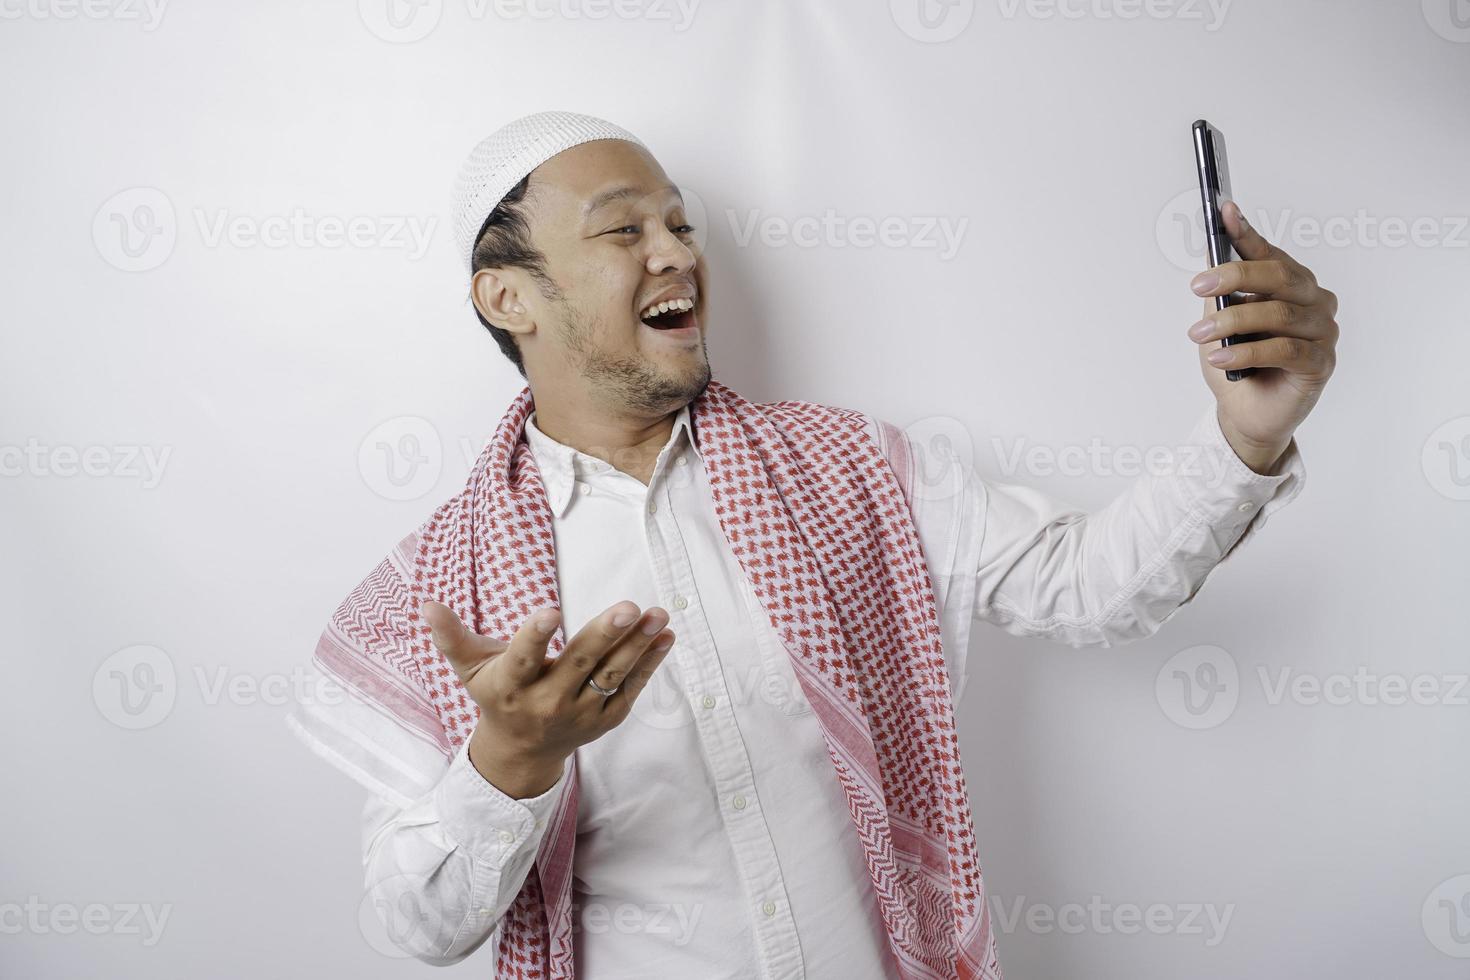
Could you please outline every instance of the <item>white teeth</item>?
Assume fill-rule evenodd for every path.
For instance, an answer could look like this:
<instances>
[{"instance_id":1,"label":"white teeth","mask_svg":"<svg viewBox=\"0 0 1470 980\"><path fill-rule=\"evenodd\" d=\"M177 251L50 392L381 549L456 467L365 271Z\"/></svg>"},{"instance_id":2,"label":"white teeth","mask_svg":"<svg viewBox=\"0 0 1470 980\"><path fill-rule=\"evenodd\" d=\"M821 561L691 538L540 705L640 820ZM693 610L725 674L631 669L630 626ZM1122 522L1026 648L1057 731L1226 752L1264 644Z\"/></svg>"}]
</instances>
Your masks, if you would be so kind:
<instances>
[{"instance_id":1,"label":"white teeth","mask_svg":"<svg viewBox=\"0 0 1470 980\"><path fill-rule=\"evenodd\" d=\"M657 316L670 311L686 311L692 309L695 304L691 299L682 298L653 304L642 312L641 318L646 319Z\"/></svg>"}]
</instances>

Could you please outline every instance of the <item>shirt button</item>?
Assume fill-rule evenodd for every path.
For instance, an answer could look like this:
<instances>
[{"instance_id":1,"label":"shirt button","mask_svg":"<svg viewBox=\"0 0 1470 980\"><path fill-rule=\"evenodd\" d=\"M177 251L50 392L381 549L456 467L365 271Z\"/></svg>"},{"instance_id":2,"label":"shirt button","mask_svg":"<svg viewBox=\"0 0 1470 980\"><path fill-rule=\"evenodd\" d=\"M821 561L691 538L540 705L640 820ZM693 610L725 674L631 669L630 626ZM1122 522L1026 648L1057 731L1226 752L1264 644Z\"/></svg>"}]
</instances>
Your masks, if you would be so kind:
<instances>
[{"instance_id":1,"label":"shirt button","mask_svg":"<svg viewBox=\"0 0 1470 980\"><path fill-rule=\"evenodd\" d=\"M1247 501L1240 504L1237 509L1240 513L1249 513L1254 507L1254 502Z\"/></svg>"},{"instance_id":2,"label":"shirt button","mask_svg":"<svg viewBox=\"0 0 1470 980\"><path fill-rule=\"evenodd\" d=\"M684 455L680 455L676 460L676 465L682 466L687 464L687 457Z\"/></svg>"},{"instance_id":3,"label":"shirt button","mask_svg":"<svg viewBox=\"0 0 1470 980\"><path fill-rule=\"evenodd\" d=\"M590 493L590 487L587 483L578 481L576 485L578 492L584 495Z\"/></svg>"},{"instance_id":4,"label":"shirt button","mask_svg":"<svg viewBox=\"0 0 1470 980\"><path fill-rule=\"evenodd\" d=\"M767 917L774 916L776 908L773 902L768 901L763 904L762 910Z\"/></svg>"},{"instance_id":5,"label":"shirt button","mask_svg":"<svg viewBox=\"0 0 1470 980\"><path fill-rule=\"evenodd\" d=\"M507 830L501 830L499 833L499 839L504 843L510 844L514 839L514 834Z\"/></svg>"},{"instance_id":6,"label":"shirt button","mask_svg":"<svg viewBox=\"0 0 1470 980\"><path fill-rule=\"evenodd\" d=\"M675 596L674 603L675 607L681 610L686 608L689 604L688 600L684 595Z\"/></svg>"},{"instance_id":7,"label":"shirt button","mask_svg":"<svg viewBox=\"0 0 1470 980\"><path fill-rule=\"evenodd\" d=\"M736 810L743 810L747 803L746 799L743 795L737 794L733 799L732 803Z\"/></svg>"},{"instance_id":8,"label":"shirt button","mask_svg":"<svg viewBox=\"0 0 1470 980\"><path fill-rule=\"evenodd\" d=\"M654 514L657 510L657 502L650 501L647 506L647 510L649 514Z\"/></svg>"},{"instance_id":9,"label":"shirt button","mask_svg":"<svg viewBox=\"0 0 1470 980\"><path fill-rule=\"evenodd\" d=\"M701 702L702 706L707 709L713 708L715 704L715 698L709 695L702 696Z\"/></svg>"}]
</instances>

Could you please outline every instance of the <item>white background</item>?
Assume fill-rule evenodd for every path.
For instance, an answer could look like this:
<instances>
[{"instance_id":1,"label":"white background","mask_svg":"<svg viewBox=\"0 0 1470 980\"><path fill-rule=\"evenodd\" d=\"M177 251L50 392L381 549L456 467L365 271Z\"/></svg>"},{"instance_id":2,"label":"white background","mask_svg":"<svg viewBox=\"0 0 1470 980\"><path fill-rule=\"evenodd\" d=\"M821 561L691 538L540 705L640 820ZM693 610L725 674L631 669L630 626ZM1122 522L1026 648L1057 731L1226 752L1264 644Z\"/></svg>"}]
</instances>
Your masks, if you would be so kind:
<instances>
[{"instance_id":1,"label":"white background","mask_svg":"<svg viewBox=\"0 0 1470 980\"><path fill-rule=\"evenodd\" d=\"M1189 123L1205 115L1229 134L1235 191L1247 214L1341 295L1340 367L1299 437L1307 490L1155 637L1115 650L1077 651L976 626L960 720L979 845L1006 975L1013 978L1470 977L1470 801L1466 618L1470 533L1469 232L1470 11L1464 2L1077 1L934 4L926 32L911 1L699 3L694 9L626 0L630 18L545 0L535 7L429 0L389 21L384 1L76 7L53 0L0 0L3 348L0 364L0 608L6 627L0 973L17 977L400 977L440 975L359 927L361 791L293 741L278 700L344 592L463 479L468 463L523 383L467 308L447 217L448 185L469 146L511 117L550 107L595 113L634 130L706 211L715 375L752 399L804 398L959 433L986 478L1029 483L1091 510L1127 485L1117 472L1005 472L999 447L1171 446L1210 402L1185 330L1201 312L1186 283L1201 263L1177 220L1194 206ZM1239 676L1206 728L1185 727L1169 659L1205 644ZM736 235L753 218L775 232L830 211L843 221L897 219L901 242L874 246L843 230L804 245ZM1341 705L1272 696L1266 678L1368 676ZM155 717L127 715L112 683L141 660L155 669ZM394 488L375 445L422 435L416 484ZM1430 685L1437 704L1368 703L1388 677ZM265 244L244 233L298 213L315 229L295 244ZM121 917L130 904L169 915L156 942ZM1127 908L1156 906L1175 926L1127 933ZM952 256L920 232L929 219L965 226ZM333 247L329 222L366 218L367 241ZM1191 904L1231 915L1221 941L1204 916L1181 926ZM101 934L62 931L90 903ZM430 231L422 250L392 229L404 219ZM152 478L129 448L169 454ZM70 473L67 453L91 450L93 475ZM1075 903L1087 913L1063 929L1044 918ZM451 972L488 976L488 948ZM243 232L212 238L221 217Z\"/></svg>"}]
</instances>

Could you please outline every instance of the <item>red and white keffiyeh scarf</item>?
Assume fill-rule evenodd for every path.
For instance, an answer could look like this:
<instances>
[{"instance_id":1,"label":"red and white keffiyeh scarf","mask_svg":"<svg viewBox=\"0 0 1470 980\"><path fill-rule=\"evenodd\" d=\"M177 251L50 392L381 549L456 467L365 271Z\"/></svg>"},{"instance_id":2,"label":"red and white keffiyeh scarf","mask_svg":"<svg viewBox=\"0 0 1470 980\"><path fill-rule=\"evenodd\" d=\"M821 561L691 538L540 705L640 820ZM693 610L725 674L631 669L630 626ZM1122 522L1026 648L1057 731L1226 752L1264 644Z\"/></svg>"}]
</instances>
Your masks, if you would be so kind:
<instances>
[{"instance_id":1,"label":"red and white keffiyeh scarf","mask_svg":"<svg viewBox=\"0 0 1470 980\"><path fill-rule=\"evenodd\" d=\"M692 426L722 530L787 653L820 724L862 846L892 950L904 978L1001 979L976 849L934 597L908 497L894 470L911 462L887 457L859 412L799 401L753 404L717 381L690 405ZM339 606L329 630L335 637L335 667L355 658L354 686L408 726L430 733L449 759L475 728L479 710L435 647L417 609L428 598L447 604L477 633L509 638L537 606L559 605L552 514L523 426L534 407L529 386L512 403L461 490L398 548L412 557L410 581L387 559ZM532 870L502 921L497 978L573 978L572 874L579 786L574 755L565 792L550 819ZM882 441L895 454L908 452L900 432L890 430ZM552 656L561 654L567 637L559 626L549 644Z\"/></svg>"}]
</instances>

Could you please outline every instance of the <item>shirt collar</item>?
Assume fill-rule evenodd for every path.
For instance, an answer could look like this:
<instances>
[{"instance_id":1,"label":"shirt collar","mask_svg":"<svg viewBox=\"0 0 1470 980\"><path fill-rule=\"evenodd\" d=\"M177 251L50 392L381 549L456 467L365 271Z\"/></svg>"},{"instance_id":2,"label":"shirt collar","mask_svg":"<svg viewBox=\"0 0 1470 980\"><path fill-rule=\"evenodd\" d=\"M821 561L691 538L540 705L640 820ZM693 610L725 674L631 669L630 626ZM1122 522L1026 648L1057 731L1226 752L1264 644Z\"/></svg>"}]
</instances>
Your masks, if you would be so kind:
<instances>
[{"instance_id":1,"label":"shirt collar","mask_svg":"<svg viewBox=\"0 0 1470 980\"><path fill-rule=\"evenodd\" d=\"M533 409L525 424L525 434L543 480L553 515L560 518L572 496L577 480L612 470L611 464L594 456L586 454L553 439L540 430L535 423L536 413ZM698 452L689 405L686 404L677 414L669 440L663 451L670 456L684 450L686 443Z\"/></svg>"}]
</instances>

